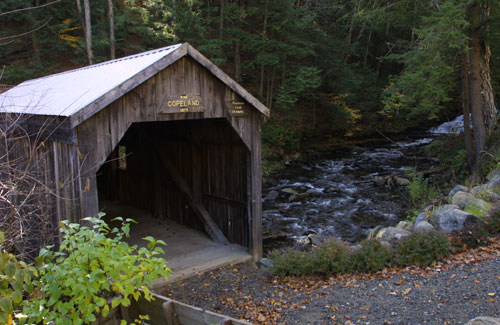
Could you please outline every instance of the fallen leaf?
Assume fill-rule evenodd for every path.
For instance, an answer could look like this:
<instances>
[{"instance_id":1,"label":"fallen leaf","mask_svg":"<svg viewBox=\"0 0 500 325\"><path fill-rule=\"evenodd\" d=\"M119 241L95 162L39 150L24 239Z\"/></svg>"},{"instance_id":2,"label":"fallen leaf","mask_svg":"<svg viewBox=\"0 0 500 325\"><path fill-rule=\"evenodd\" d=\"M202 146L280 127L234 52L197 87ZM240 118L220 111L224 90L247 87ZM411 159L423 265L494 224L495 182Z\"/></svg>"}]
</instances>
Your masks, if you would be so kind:
<instances>
[{"instance_id":1,"label":"fallen leaf","mask_svg":"<svg viewBox=\"0 0 500 325\"><path fill-rule=\"evenodd\" d=\"M203 285L204 287L208 287L211 285L208 283L204 283Z\"/></svg>"},{"instance_id":2,"label":"fallen leaf","mask_svg":"<svg viewBox=\"0 0 500 325\"><path fill-rule=\"evenodd\" d=\"M452 274L450 277L450 279L454 279L456 276L456 274Z\"/></svg>"},{"instance_id":3,"label":"fallen leaf","mask_svg":"<svg viewBox=\"0 0 500 325\"><path fill-rule=\"evenodd\" d=\"M402 291L403 296L405 296L409 294L410 293L412 289L410 288L408 288Z\"/></svg>"},{"instance_id":4,"label":"fallen leaf","mask_svg":"<svg viewBox=\"0 0 500 325\"><path fill-rule=\"evenodd\" d=\"M472 301L471 303L474 305L478 305L480 303L477 301Z\"/></svg>"},{"instance_id":5,"label":"fallen leaf","mask_svg":"<svg viewBox=\"0 0 500 325\"><path fill-rule=\"evenodd\" d=\"M493 293L488 293L488 296L492 296L492 297L496 295L496 293L492 292Z\"/></svg>"}]
</instances>

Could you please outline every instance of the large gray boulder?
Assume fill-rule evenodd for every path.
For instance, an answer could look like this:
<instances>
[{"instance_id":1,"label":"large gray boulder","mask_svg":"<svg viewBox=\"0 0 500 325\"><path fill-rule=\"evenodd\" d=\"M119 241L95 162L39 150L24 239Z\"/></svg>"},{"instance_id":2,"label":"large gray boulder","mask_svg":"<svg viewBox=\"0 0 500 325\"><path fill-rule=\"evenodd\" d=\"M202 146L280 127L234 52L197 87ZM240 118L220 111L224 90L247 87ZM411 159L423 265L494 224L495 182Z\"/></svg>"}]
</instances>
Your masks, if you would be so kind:
<instances>
[{"instance_id":1,"label":"large gray boulder","mask_svg":"<svg viewBox=\"0 0 500 325\"><path fill-rule=\"evenodd\" d=\"M496 175L486 184L488 189L494 192L495 193L500 194L500 175Z\"/></svg>"},{"instance_id":2,"label":"large gray boulder","mask_svg":"<svg viewBox=\"0 0 500 325\"><path fill-rule=\"evenodd\" d=\"M474 195L476 197L484 200L491 203L495 203L499 201L500 201L500 195L494 192L490 189L489 189L487 184L483 184L483 185L476 186L471 189L470 193Z\"/></svg>"},{"instance_id":3,"label":"large gray boulder","mask_svg":"<svg viewBox=\"0 0 500 325\"><path fill-rule=\"evenodd\" d=\"M452 199L455 194L460 191L465 192L469 191L468 190L467 187L466 187L462 185L457 185L449 192L448 197L448 202L451 203L452 203Z\"/></svg>"},{"instance_id":4,"label":"large gray boulder","mask_svg":"<svg viewBox=\"0 0 500 325\"><path fill-rule=\"evenodd\" d=\"M397 224L396 228L404 230L409 231L411 232L413 229L413 224L411 222L405 221L401 221Z\"/></svg>"},{"instance_id":5,"label":"large gray boulder","mask_svg":"<svg viewBox=\"0 0 500 325\"><path fill-rule=\"evenodd\" d=\"M399 176L395 176L394 179L395 184L398 186L406 186L410 185L411 181L408 179L404 177Z\"/></svg>"},{"instance_id":6,"label":"large gray boulder","mask_svg":"<svg viewBox=\"0 0 500 325\"><path fill-rule=\"evenodd\" d=\"M485 316L479 316L481 317L477 317L469 321L466 325L500 325L500 318L491 317Z\"/></svg>"},{"instance_id":7,"label":"large gray boulder","mask_svg":"<svg viewBox=\"0 0 500 325\"><path fill-rule=\"evenodd\" d=\"M479 217L483 217L487 215L492 208L491 204L481 199L477 198L471 193L459 191L454 195L452 200L452 204L456 205L460 208Z\"/></svg>"},{"instance_id":8,"label":"large gray boulder","mask_svg":"<svg viewBox=\"0 0 500 325\"><path fill-rule=\"evenodd\" d=\"M479 221L478 217L470 213L460 210L458 206L454 205L448 204L439 207L432 212L429 218L430 223L439 229L449 233L456 231L461 231L466 227L475 223Z\"/></svg>"},{"instance_id":9,"label":"large gray boulder","mask_svg":"<svg viewBox=\"0 0 500 325\"><path fill-rule=\"evenodd\" d=\"M486 177L487 180L490 181L497 176L499 176L500 174L500 166L494 169L495 170L490 171Z\"/></svg>"},{"instance_id":10,"label":"large gray boulder","mask_svg":"<svg viewBox=\"0 0 500 325\"><path fill-rule=\"evenodd\" d=\"M435 231L435 227L430 224L430 223L426 221L422 221L420 222L415 224L413 230L416 232L424 232Z\"/></svg>"},{"instance_id":11,"label":"large gray boulder","mask_svg":"<svg viewBox=\"0 0 500 325\"><path fill-rule=\"evenodd\" d=\"M380 230L376 235L376 239L380 241L384 241L388 242L392 244L395 244L400 240L405 237L409 236L411 233L408 231L394 227L388 227Z\"/></svg>"}]
</instances>

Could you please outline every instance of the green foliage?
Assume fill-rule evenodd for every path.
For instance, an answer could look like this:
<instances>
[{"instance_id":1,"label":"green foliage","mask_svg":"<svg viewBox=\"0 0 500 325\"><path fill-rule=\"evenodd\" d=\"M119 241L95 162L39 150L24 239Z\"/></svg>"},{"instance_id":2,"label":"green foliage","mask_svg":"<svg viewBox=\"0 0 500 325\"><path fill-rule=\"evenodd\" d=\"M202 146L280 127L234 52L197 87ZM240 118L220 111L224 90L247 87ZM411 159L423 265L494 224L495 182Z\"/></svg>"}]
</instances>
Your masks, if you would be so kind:
<instances>
[{"instance_id":1,"label":"green foliage","mask_svg":"<svg viewBox=\"0 0 500 325\"><path fill-rule=\"evenodd\" d=\"M491 211L489 215L484 222L485 222L485 227L489 235L494 236L495 236L500 234L500 208L496 207Z\"/></svg>"},{"instance_id":2,"label":"green foliage","mask_svg":"<svg viewBox=\"0 0 500 325\"><path fill-rule=\"evenodd\" d=\"M148 288L152 286L154 280L160 277L166 278L171 270L165 266L165 259L156 256L163 253L163 249L156 245L164 245L164 242L149 237L143 238L148 242L147 247L130 246L121 239L129 235L131 219L125 220L120 229L116 228L111 229L100 217L84 219L92 226L83 226L63 221L61 227L63 238L60 248L56 253L43 248L40 253L39 268L41 276L34 284L38 287L36 295L23 302L23 313L27 316L20 321L24 323L53 322L60 324L81 324L95 321L98 315L106 316L111 309L120 305L128 306L132 298L136 300L142 295L149 300L153 298Z\"/></svg>"},{"instance_id":3,"label":"green foliage","mask_svg":"<svg viewBox=\"0 0 500 325\"><path fill-rule=\"evenodd\" d=\"M394 259L395 263L401 266L406 266L414 264L425 266L429 265L434 261L438 261L451 254L451 247L448 239L443 233L432 231L427 232L415 232L399 241L395 251Z\"/></svg>"},{"instance_id":4,"label":"green foliage","mask_svg":"<svg viewBox=\"0 0 500 325\"><path fill-rule=\"evenodd\" d=\"M12 321L14 312L20 305L23 299L23 295L33 293L34 289L32 282L32 278L37 275L37 270L33 267L28 265L22 261L18 261L14 255L9 253L2 249L0 253L0 291L1 295L0 300L0 323L5 324L10 324ZM0 231L0 246L3 247L4 239L4 233Z\"/></svg>"},{"instance_id":5,"label":"green foliage","mask_svg":"<svg viewBox=\"0 0 500 325\"><path fill-rule=\"evenodd\" d=\"M452 246L456 249L460 250L468 248L476 248L482 246L486 246L491 243L488 237L488 230L483 222L479 222L470 226L463 230L456 236L452 237Z\"/></svg>"},{"instance_id":6,"label":"green foliage","mask_svg":"<svg viewBox=\"0 0 500 325\"><path fill-rule=\"evenodd\" d=\"M365 240L361 242L361 247L353 252L351 256L351 263L353 264L353 268L356 272L365 273L376 272L381 270L390 264L392 260L392 250L382 245L379 241L375 240Z\"/></svg>"},{"instance_id":7,"label":"green foliage","mask_svg":"<svg viewBox=\"0 0 500 325\"><path fill-rule=\"evenodd\" d=\"M289 275L294 276L300 276L309 275L313 273L313 271L311 267L309 254L289 248L276 250L270 253L269 257L274 265L272 269L272 273L279 276L285 276Z\"/></svg>"},{"instance_id":8,"label":"green foliage","mask_svg":"<svg viewBox=\"0 0 500 325\"><path fill-rule=\"evenodd\" d=\"M353 270L349 258L349 248L344 243L337 241L332 241L327 243L323 243L314 249L310 257L310 263L312 272L319 275L340 274L347 273Z\"/></svg>"},{"instance_id":9,"label":"green foliage","mask_svg":"<svg viewBox=\"0 0 500 325\"><path fill-rule=\"evenodd\" d=\"M434 187L428 184L428 179L424 179L423 174L421 173L413 173L412 181L408 186L410 197L411 202L414 208L414 210L419 211L428 205L439 195L439 191Z\"/></svg>"}]
</instances>

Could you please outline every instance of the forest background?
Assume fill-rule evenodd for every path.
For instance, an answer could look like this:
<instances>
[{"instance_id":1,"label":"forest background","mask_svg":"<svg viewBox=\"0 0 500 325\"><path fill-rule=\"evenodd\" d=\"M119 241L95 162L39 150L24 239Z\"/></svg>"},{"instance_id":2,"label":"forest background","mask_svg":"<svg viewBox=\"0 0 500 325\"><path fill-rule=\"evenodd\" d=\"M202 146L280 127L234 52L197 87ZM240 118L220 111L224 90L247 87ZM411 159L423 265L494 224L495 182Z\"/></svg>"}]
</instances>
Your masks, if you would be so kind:
<instances>
[{"instance_id":1,"label":"forest background","mask_svg":"<svg viewBox=\"0 0 500 325\"><path fill-rule=\"evenodd\" d=\"M189 42L245 87L271 109L272 117L264 126L263 139L266 158L278 159L311 143L333 143L337 141L364 138L380 133L399 132L411 127L431 124L433 120L450 119L464 112L471 112L474 124L469 133L469 159L473 161L484 147L485 138L495 126L497 119L495 101L500 95L500 1L487 0L209 0L1 0L0 5L0 84L5 88L29 79L180 42Z\"/></svg>"}]
</instances>

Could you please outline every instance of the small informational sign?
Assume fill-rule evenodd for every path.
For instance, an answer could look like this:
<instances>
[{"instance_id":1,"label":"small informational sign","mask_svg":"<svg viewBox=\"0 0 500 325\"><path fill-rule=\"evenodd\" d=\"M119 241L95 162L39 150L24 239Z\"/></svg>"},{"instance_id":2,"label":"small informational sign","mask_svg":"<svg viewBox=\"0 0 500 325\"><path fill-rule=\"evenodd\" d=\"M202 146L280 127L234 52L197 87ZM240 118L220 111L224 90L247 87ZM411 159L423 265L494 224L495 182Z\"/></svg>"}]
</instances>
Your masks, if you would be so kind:
<instances>
[{"instance_id":1,"label":"small informational sign","mask_svg":"<svg viewBox=\"0 0 500 325\"><path fill-rule=\"evenodd\" d=\"M243 100L237 99L232 99L230 100L226 100L226 105L228 110L228 114L231 116L247 116L248 114L248 106Z\"/></svg>"},{"instance_id":2,"label":"small informational sign","mask_svg":"<svg viewBox=\"0 0 500 325\"><path fill-rule=\"evenodd\" d=\"M201 96L197 95L178 95L176 96L168 95L164 97L164 98L159 108L159 113L164 113L169 114L174 113L184 113L203 112L204 110L202 101Z\"/></svg>"}]
</instances>

